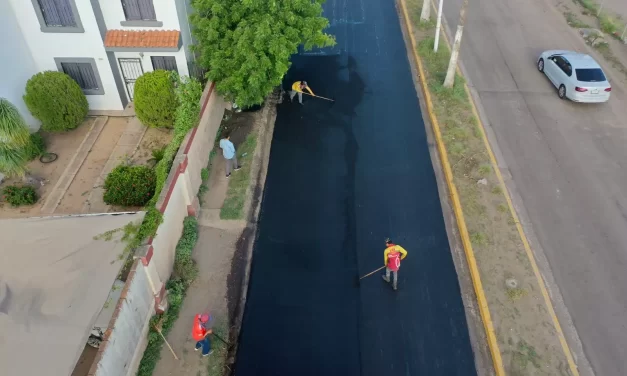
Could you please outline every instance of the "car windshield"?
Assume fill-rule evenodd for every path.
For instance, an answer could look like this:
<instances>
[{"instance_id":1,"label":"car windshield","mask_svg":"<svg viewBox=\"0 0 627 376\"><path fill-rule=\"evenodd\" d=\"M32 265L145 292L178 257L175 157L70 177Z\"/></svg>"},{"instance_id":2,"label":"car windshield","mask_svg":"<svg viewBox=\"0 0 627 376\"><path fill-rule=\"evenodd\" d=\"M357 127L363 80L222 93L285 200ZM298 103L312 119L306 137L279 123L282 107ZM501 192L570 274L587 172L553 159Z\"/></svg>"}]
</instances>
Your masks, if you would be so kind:
<instances>
[{"instance_id":1,"label":"car windshield","mask_svg":"<svg viewBox=\"0 0 627 376\"><path fill-rule=\"evenodd\" d=\"M585 69L576 69L577 80L581 82L600 82L607 81L602 70L598 68L587 68Z\"/></svg>"}]
</instances>

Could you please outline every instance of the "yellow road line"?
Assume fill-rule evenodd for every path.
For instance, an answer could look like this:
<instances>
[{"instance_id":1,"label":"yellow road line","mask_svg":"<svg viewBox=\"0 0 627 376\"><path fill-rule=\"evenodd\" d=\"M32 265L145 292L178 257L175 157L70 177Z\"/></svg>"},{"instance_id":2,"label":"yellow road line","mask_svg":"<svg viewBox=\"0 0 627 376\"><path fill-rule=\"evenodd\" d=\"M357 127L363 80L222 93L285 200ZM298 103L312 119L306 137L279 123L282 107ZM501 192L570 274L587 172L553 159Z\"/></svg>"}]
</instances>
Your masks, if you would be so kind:
<instances>
[{"instance_id":1,"label":"yellow road line","mask_svg":"<svg viewBox=\"0 0 627 376\"><path fill-rule=\"evenodd\" d=\"M562 329L556 314L538 266L519 218L515 209L503 177L499 168L498 163L488 140L484 125L479 114L473 97L466 82L464 82L464 88L467 95L470 100L473 114L478 121L481 135L484 143L488 151L489 156L498 180L503 189L504 194L510 211L515 222L516 227L533 270L536 277L550 315L557 332L561 346L569 364L569 367L574 376L579 376L578 369L572 356L572 353L567 343ZM449 49L451 45L447 33L441 30ZM460 76L464 76L458 66L457 71ZM437 10L435 3L432 0L432 6Z\"/></svg>"},{"instance_id":2,"label":"yellow road line","mask_svg":"<svg viewBox=\"0 0 627 376\"><path fill-rule=\"evenodd\" d=\"M417 53L417 46L414 35L412 26L409 19L405 0L400 0L401 6L412 47L413 55L419 70L419 76L425 99L427 111L431 121L438 150L444 171L445 178L448 188L461 237L479 307L495 369L497 376L505 376L503 364L485 294L483 289L478 267L466 225L457 189L453 181L452 171L446 150L443 143L439 124L437 119L434 114L431 96L426 83L423 65L421 60Z\"/></svg>"}]
</instances>

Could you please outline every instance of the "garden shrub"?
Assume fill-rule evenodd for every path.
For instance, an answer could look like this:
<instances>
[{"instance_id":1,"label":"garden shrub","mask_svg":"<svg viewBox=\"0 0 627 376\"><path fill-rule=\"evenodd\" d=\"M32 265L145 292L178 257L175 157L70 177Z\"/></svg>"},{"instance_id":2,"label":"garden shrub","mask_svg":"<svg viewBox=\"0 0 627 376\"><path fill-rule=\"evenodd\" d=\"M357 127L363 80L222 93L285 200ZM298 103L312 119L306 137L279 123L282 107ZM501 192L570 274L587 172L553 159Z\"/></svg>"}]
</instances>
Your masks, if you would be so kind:
<instances>
[{"instance_id":1,"label":"garden shrub","mask_svg":"<svg viewBox=\"0 0 627 376\"><path fill-rule=\"evenodd\" d=\"M186 281L188 285L197 277L197 268L193 259L192 258L192 252L198 238L197 222L196 218L192 216L189 216L184 219L183 226L183 231L176 248L174 267L174 271L176 276Z\"/></svg>"},{"instance_id":2,"label":"garden shrub","mask_svg":"<svg viewBox=\"0 0 627 376\"><path fill-rule=\"evenodd\" d=\"M41 133L37 132L30 135L30 143L25 147L25 151L27 160L33 160L39 157L44 153L46 145L45 146L45 141Z\"/></svg>"},{"instance_id":3,"label":"garden shrub","mask_svg":"<svg viewBox=\"0 0 627 376\"><path fill-rule=\"evenodd\" d=\"M26 85L26 93L23 98L28 108L35 118L39 119L42 123L42 129L51 132L59 132L73 129L80 125L86 116L88 111L88 103L85 95L77 83L69 76L61 72L47 71L38 73L29 79Z\"/></svg>"},{"instance_id":4,"label":"garden shrub","mask_svg":"<svg viewBox=\"0 0 627 376\"><path fill-rule=\"evenodd\" d=\"M38 199L38 196L34 188L30 186L16 186L12 185L4 188L2 193L4 200L10 204L15 207L26 205L32 205L36 203Z\"/></svg>"},{"instance_id":5,"label":"garden shrub","mask_svg":"<svg viewBox=\"0 0 627 376\"><path fill-rule=\"evenodd\" d=\"M176 110L174 127L176 133L185 135L190 130L196 126L198 122L200 113L200 101L203 89L201 84L196 79L190 78L185 76L181 78L175 90L175 92L179 104Z\"/></svg>"},{"instance_id":6,"label":"garden shrub","mask_svg":"<svg viewBox=\"0 0 627 376\"><path fill-rule=\"evenodd\" d=\"M139 119L144 125L152 127L166 127L171 128L174 123L176 109L178 104L174 89L173 73L163 70L155 70L157 71L148 72L139 77L136 82L134 88L134 102L136 114Z\"/></svg>"},{"instance_id":7,"label":"garden shrub","mask_svg":"<svg viewBox=\"0 0 627 376\"><path fill-rule=\"evenodd\" d=\"M122 164L116 167L107 177L104 185L105 191L104 198L104 202L109 205L132 206L143 206L151 199L155 192L155 184L156 182L154 170L144 166L131 166Z\"/></svg>"}]
</instances>

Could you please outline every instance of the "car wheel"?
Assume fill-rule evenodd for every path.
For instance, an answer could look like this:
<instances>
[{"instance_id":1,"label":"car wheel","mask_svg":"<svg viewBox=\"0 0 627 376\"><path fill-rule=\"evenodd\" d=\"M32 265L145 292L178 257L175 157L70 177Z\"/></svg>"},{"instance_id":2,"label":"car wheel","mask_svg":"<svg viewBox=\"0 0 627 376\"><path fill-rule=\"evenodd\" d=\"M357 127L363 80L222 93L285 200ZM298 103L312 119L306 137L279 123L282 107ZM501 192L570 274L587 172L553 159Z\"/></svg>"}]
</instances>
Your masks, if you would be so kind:
<instances>
[{"instance_id":1,"label":"car wheel","mask_svg":"<svg viewBox=\"0 0 627 376\"><path fill-rule=\"evenodd\" d=\"M537 67L540 72L544 72L544 60L541 58L540 58L537 64Z\"/></svg>"},{"instance_id":2,"label":"car wheel","mask_svg":"<svg viewBox=\"0 0 627 376\"><path fill-rule=\"evenodd\" d=\"M566 89L564 85L563 84L559 87L558 91L558 95L560 99L564 99L566 96Z\"/></svg>"}]
</instances>

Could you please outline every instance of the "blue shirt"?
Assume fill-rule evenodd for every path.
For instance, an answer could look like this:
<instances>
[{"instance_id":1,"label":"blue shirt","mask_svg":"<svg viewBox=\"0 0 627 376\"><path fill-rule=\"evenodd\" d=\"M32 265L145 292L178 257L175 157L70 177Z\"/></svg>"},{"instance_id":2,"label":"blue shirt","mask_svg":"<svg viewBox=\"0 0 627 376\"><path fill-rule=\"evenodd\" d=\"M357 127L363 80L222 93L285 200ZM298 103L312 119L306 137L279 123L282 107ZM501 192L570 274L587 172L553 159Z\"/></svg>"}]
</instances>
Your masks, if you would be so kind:
<instances>
[{"instance_id":1,"label":"blue shirt","mask_svg":"<svg viewBox=\"0 0 627 376\"><path fill-rule=\"evenodd\" d=\"M219 145L222 150L223 150L223 154L226 159L232 159L235 155L235 148L233 144L230 140L226 139L221 139Z\"/></svg>"}]
</instances>

